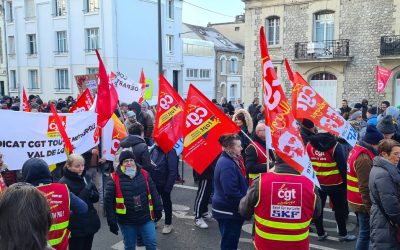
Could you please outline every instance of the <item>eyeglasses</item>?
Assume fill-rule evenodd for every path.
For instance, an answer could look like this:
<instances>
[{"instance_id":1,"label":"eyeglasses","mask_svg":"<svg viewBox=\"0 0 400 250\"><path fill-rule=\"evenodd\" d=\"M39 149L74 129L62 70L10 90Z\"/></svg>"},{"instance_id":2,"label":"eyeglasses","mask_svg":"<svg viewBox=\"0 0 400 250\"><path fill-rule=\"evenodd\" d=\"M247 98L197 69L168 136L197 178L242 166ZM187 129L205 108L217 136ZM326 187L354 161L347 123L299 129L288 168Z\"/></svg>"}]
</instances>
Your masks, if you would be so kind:
<instances>
[{"instance_id":1,"label":"eyeglasses","mask_svg":"<svg viewBox=\"0 0 400 250\"><path fill-rule=\"evenodd\" d=\"M123 163L134 162L134 159L127 159L123 161Z\"/></svg>"}]
</instances>

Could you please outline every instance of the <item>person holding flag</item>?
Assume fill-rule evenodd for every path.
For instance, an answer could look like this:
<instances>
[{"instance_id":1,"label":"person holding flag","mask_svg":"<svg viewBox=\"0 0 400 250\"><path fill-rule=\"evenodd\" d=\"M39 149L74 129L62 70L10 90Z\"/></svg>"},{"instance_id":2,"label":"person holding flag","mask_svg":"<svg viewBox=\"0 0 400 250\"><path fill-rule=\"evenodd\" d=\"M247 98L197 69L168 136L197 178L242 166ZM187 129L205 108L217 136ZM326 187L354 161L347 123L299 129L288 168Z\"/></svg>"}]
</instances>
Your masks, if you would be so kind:
<instances>
[{"instance_id":1,"label":"person holding flag","mask_svg":"<svg viewBox=\"0 0 400 250\"><path fill-rule=\"evenodd\" d=\"M308 179L282 160L278 156L275 165L274 171L263 173L260 176L249 189L245 197L241 199L239 207L239 212L245 219L250 220L253 213L255 217L255 229L254 244L257 249L286 249L309 250L309 244L308 233L311 220L319 217L322 209L317 187ZM287 214L287 211L292 211L291 215ZM282 203L288 205L277 205Z\"/></svg>"},{"instance_id":2,"label":"person holding flag","mask_svg":"<svg viewBox=\"0 0 400 250\"><path fill-rule=\"evenodd\" d=\"M338 225L339 235L339 241L352 241L356 240L356 236L348 234L346 227L347 206L346 189L346 182L347 166L342 147L334 136L323 130L321 130L316 135L310 136L310 140L306 147L309 156L316 175L320 184L319 195L320 195L322 204L325 204L328 195L332 203L336 221ZM323 221L323 210L321 216L315 220L315 225L317 229L318 238L319 242L325 240L328 236L327 232L324 230Z\"/></svg>"}]
</instances>

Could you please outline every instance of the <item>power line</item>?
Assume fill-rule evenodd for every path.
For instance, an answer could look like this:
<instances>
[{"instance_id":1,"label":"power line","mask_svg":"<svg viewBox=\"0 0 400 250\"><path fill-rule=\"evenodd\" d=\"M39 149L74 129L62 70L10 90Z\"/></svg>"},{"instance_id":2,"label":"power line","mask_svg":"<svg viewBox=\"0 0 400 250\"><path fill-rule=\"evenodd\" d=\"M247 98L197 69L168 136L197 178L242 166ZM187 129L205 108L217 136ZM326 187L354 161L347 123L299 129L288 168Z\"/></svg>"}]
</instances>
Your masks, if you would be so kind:
<instances>
[{"instance_id":1,"label":"power line","mask_svg":"<svg viewBox=\"0 0 400 250\"><path fill-rule=\"evenodd\" d=\"M228 15L218 12L202 7L186 1L184 0L182 1L187 4L203 10L214 13L220 15L228 17L235 18L235 16Z\"/></svg>"}]
</instances>

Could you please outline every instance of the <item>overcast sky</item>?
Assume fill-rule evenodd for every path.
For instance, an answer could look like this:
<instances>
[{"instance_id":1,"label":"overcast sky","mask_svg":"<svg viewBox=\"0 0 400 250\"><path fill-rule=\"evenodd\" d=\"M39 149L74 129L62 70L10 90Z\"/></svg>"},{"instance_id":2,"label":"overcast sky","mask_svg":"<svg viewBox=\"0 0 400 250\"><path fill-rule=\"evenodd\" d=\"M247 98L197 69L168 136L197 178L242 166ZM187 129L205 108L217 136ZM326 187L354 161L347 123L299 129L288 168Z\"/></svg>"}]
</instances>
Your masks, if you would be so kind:
<instances>
[{"instance_id":1,"label":"overcast sky","mask_svg":"<svg viewBox=\"0 0 400 250\"><path fill-rule=\"evenodd\" d=\"M235 16L239 15L244 13L244 3L240 0L183 0L183 4L182 17L184 23L194 24L195 25L206 26L208 22L214 23L227 22L231 22L235 20ZM206 9L211 10L211 11L204 10L198 7ZM217 12L217 13L210 12L212 11ZM200 7L192 6L196 5ZM222 14L216 14L220 12Z\"/></svg>"}]
</instances>

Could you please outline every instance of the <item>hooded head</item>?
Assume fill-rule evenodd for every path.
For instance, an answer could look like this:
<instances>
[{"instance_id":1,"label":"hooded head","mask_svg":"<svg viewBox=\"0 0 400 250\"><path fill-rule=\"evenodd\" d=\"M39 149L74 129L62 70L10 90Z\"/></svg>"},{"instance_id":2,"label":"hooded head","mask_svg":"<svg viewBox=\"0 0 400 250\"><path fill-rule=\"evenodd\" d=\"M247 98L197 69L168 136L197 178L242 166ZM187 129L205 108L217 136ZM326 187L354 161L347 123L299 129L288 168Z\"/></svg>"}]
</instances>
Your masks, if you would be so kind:
<instances>
[{"instance_id":1,"label":"hooded head","mask_svg":"<svg viewBox=\"0 0 400 250\"><path fill-rule=\"evenodd\" d=\"M392 134L396 132L396 126L393 122L393 118L391 115L387 115L378 123L377 127L379 131L383 134Z\"/></svg>"},{"instance_id":2,"label":"hooded head","mask_svg":"<svg viewBox=\"0 0 400 250\"><path fill-rule=\"evenodd\" d=\"M382 133L378 131L378 129L373 125L367 125L366 130L366 132L364 136L363 141L369 144L374 145L378 145L381 140L385 138L384 137Z\"/></svg>"},{"instance_id":3,"label":"hooded head","mask_svg":"<svg viewBox=\"0 0 400 250\"><path fill-rule=\"evenodd\" d=\"M22 176L25 182L27 182L35 186L37 186L40 184L47 184L52 183L52 176L48 167L48 165L43 159L39 158L31 158L24 163L22 167Z\"/></svg>"},{"instance_id":4,"label":"hooded head","mask_svg":"<svg viewBox=\"0 0 400 250\"><path fill-rule=\"evenodd\" d=\"M131 106L132 109L135 113L137 117L141 112L141 105L137 102L133 102Z\"/></svg>"}]
</instances>

